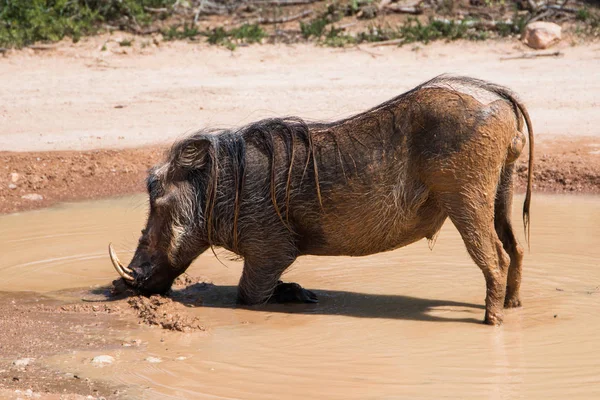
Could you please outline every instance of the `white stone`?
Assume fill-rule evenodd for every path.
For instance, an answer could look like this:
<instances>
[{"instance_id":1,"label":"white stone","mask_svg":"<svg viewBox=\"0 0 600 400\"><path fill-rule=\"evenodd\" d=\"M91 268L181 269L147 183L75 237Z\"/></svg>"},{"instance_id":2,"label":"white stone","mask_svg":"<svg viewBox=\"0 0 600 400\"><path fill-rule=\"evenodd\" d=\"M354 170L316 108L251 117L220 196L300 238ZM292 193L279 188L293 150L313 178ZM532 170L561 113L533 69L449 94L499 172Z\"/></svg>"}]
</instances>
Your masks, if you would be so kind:
<instances>
[{"instance_id":1,"label":"white stone","mask_svg":"<svg viewBox=\"0 0 600 400\"><path fill-rule=\"evenodd\" d=\"M13 361L13 365L17 366L18 367L24 367L28 365L35 360L33 359L35 358L22 358L24 359L20 359Z\"/></svg>"},{"instance_id":2,"label":"white stone","mask_svg":"<svg viewBox=\"0 0 600 400\"><path fill-rule=\"evenodd\" d=\"M179 356L181 357L177 357L176 360L178 361L182 361L187 359L187 357L183 356Z\"/></svg>"},{"instance_id":3,"label":"white stone","mask_svg":"<svg viewBox=\"0 0 600 400\"><path fill-rule=\"evenodd\" d=\"M20 197L23 199L33 201L39 201L43 200L43 196L39 194L31 193L32 194L27 194Z\"/></svg>"},{"instance_id":4,"label":"white stone","mask_svg":"<svg viewBox=\"0 0 600 400\"><path fill-rule=\"evenodd\" d=\"M106 355L99 355L101 356L97 356L92 359L92 363L97 365L100 366L108 365L112 364L115 360L112 356Z\"/></svg>"},{"instance_id":5,"label":"white stone","mask_svg":"<svg viewBox=\"0 0 600 400\"><path fill-rule=\"evenodd\" d=\"M20 176L18 173L14 172L10 174L11 178L11 182L14 183L15 183L19 180Z\"/></svg>"},{"instance_id":6,"label":"white stone","mask_svg":"<svg viewBox=\"0 0 600 400\"><path fill-rule=\"evenodd\" d=\"M13 190L17 188L17 187L14 183L10 183L8 186L9 189Z\"/></svg>"},{"instance_id":7,"label":"white stone","mask_svg":"<svg viewBox=\"0 0 600 400\"><path fill-rule=\"evenodd\" d=\"M145 359L147 362L154 363L159 363L163 361L159 358L155 357L148 357Z\"/></svg>"},{"instance_id":8,"label":"white stone","mask_svg":"<svg viewBox=\"0 0 600 400\"><path fill-rule=\"evenodd\" d=\"M530 47L537 49L545 49L557 43L561 40L561 27L555 23L539 21L528 24L525 28L521 39Z\"/></svg>"}]
</instances>

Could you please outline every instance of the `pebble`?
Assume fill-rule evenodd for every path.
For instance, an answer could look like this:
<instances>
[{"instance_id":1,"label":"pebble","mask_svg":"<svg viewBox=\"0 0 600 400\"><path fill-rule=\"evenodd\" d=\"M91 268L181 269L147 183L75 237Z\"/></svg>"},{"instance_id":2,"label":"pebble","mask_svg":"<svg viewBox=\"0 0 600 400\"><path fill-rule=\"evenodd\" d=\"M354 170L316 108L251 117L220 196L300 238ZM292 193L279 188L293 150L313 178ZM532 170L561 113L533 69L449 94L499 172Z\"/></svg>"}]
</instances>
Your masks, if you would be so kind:
<instances>
[{"instance_id":1,"label":"pebble","mask_svg":"<svg viewBox=\"0 0 600 400\"><path fill-rule=\"evenodd\" d=\"M18 367L24 367L28 365L35 360L33 359L35 358L22 358L24 359L20 359L13 361L13 365L17 366Z\"/></svg>"},{"instance_id":2,"label":"pebble","mask_svg":"<svg viewBox=\"0 0 600 400\"><path fill-rule=\"evenodd\" d=\"M32 194L27 194L20 197L23 199L33 201L39 201L43 200L43 196L39 194L31 193Z\"/></svg>"},{"instance_id":3,"label":"pebble","mask_svg":"<svg viewBox=\"0 0 600 400\"><path fill-rule=\"evenodd\" d=\"M16 189L18 187L13 183L12 183L8 185L8 188L12 190Z\"/></svg>"},{"instance_id":4,"label":"pebble","mask_svg":"<svg viewBox=\"0 0 600 400\"><path fill-rule=\"evenodd\" d=\"M18 173L14 172L10 174L11 180L12 183L16 183L19 180L20 176Z\"/></svg>"},{"instance_id":5,"label":"pebble","mask_svg":"<svg viewBox=\"0 0 600 400\"><path fill-rule=\"evenodd\" d=\"M154 363L159 363L163 361L159 358L155 357L148 357L145 359L147 362Z\"/></svg>"},{"instance_id":6,"label":"pebble","mask_svg":"<svg viewBox=\"0 0 600 400\"><path fill-rule=\"evenodd\" d=\"M187 357L183 356L179 356L181 357L177 357L176 360L178 361L182 361L187 359Z\"/></svg>"},{"instance_id":7,"label":"pebble","mask_svg":"<svg viewBox=\"0 0 600 400\"><path fill-rule=\"evenodd\" d=\"M101 356L97 356L92 359L92 363L100 366L113 364L112 363L116 360L111 356L105 355L99 355Z\"/></svg>"}]
</instances>

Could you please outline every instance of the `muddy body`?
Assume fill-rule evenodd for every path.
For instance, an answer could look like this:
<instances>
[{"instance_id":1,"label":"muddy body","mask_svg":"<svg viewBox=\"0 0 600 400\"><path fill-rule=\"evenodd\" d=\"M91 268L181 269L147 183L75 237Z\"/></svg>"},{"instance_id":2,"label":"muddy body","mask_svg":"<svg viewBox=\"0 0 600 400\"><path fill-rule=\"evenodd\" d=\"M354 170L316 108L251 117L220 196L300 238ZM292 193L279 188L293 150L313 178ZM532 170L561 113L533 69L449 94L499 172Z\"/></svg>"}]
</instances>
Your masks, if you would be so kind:
<instances>
[{"instance_id":1,"label":"muddy body","mask_svg":"<svg viewBox=\"0 0 600 400\"><path fill-rule=\"evenodd\" d=\"M433 239L448 216L458 229L472 258L484 273L487 289L485 322L496 325L502 321L502 307L520 306L519 291L523 251L515 239L510 220L513 164L521 152L524 142L522 114L527 122L532 151L532 135L527 112L508 90L485 82L466 78L440 77L364 113L333 123L308 123L296 118L263 120L234 131L200 132L174 145L166 163L154 169L149 175L150 216L134 258L128 269L130 283L143 291L158 292L168 289L173 279L184 271L194 258L211 246L221 246L243 257L245 263L239 286L239 301L246 304L256 304L268 301L316 301L314 294L294 284L284 284L279 280L282 273L301 255L362 256L395 249L425 238ZM459 84L465 88L494 95L493 101L482 102L477 96L454 87ZM527 223L530 198L530 184L523 217Z\"/></svg>"}]
</instances>

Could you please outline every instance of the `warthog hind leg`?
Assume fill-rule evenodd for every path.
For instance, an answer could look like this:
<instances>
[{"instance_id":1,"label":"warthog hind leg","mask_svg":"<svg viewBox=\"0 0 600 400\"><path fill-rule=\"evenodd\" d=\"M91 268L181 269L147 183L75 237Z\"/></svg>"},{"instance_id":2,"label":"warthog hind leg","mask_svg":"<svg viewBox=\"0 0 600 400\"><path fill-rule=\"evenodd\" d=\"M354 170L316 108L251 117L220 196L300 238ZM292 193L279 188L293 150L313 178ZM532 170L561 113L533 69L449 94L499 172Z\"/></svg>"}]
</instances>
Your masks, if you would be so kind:
<instances>
[{"instance_id":1,"label":"warthog hind leg","mask_svg":"<svg viewBox=\"0 0 600 400\"><path fill-rule=\"evenodd\" d=\"M514 168L514 164L506 165L502 173L496 198L494 222L496 231L504 247L510 258L510 265L508 271L506 295L504 303L505 308L521 307L521 300L519 294L522 274L523 250L516 240L511 223L511 210L513 193L512 184L512 177Z\"/></svg>"},{"instance_id":2,"label":"warthog hind leg","mask_svg":"<svg viewBox=\"0 0 600 400\"><path fill-rule=\"evenodd\" d=\"M471 257L482 271L486 282L486 312L484 322L491 325L501 325L503 320L503 309L506 292L507 275L510 263L510 259L494 228L494 220L493 199L476 198L458 193L442 195L442 200L450 218L460 234Z\"/></svg>"}]
</instances>

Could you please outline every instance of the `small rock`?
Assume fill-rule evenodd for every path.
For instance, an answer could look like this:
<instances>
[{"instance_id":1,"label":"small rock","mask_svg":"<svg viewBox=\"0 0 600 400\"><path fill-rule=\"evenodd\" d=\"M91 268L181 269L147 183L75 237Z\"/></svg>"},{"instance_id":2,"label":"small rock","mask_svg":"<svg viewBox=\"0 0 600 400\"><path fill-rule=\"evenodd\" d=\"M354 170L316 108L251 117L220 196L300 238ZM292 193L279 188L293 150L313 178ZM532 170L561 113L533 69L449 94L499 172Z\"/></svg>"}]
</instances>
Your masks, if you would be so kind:
<instances>
[{"instance_id":1,"label":"small rock","mask_svg":"<svg viewBox=\"0 0 600 400\"><path fill-rule=\"evenodd\" d=\"M181 357L177 357L176 360L178 361L182 361L187 359L187 357L183 356L179 356Z\"/></svg>"},{"instance_id":2,"label":"small rock","mask_svg":"<svg viewBox=\"0 0 600 400\"><path fill-rule=\"evenodd\" d=\"M14 172L13 171L10 175L12 184L13 183L15 183L19 180L20 176L18 173Z\"/></svg>"},{"instance_id":3,"label":"small rock","mask_svg":"<svg viewBox=\"0 0 600 400\"><path fill-rule=\"evenodd\" d=\"M359 19L372 19L376 17L378 13L378 7L374 5L370 4L367 5L361 8L357 15L358 20Z\"/></svg>"},{"instance_id":4,"label":"small rock","mask_svg":"<svg viewBox=\"0 0 600 400\"><path fill-rule=\"evenodd\" d=\"M536 49L545 49L557 43L561 40L561 27L554 23L541 21L537 21L529 24L526 26L521 39L530 47Z\"/></svg>"},{"instance_id":5,"label":"small rock","mask_svg":"<svg viewBox=\"0 0 600 400\"><path fill-rule=\"evenodd\" d=\"M43 200L43 196L39 194L33 193L29 194L27 194L20 197L23 199L33 201L39 201Z\"/></svg>"},{"instance_id":6,"label":"small rock","mask_svg":"<svg viewBox=\"0 0 600 400\"><path fill-rule=\"evenodd\" d=\"M155 357L148 357L145 359L147 362L154 363L159 363L163 361L159 358Z\"/></svg>"},{"instance_id":7,"label":"small rock","mask_svg":"<svg viewBox=\"0 0 600 400\"><path fill-rule=\"evenodd\" d=\"M33 391L31 389L27 389L24 393L26 397L32 397L33 395Z\"/></svg>"},{"instance_id":8,"label":"small rock","mask_svg":"<svg viewBox=\"0 0 600 400\"><path fill-rule=\"evenodd\" d=\"M13 183L12 183L8 185L8 188L12 190L16 189L18 187Z\"/></svg>"},{"instance_id":9,"label":"small rock","mask_svg":"<svg viewBox=\"0 0 600 400\"><path fill-rule=\"evenodd\" d=\"M100 355L102 356L97 356L92 359L92 363L97 365L100 366L108 365L112 364L115 360L112 356L104 355Z\"/></svg>"},{"instance_id":10,"label":"small rock","mask_svg":"<svg viewBox=\"0 0 600 400\"><path fill-rule=\"evenodd\" d=\"M13 361L13 365L17 366L18 367L23 367L27 366L32 362L35 360L32 358L22 358L24 359L20 359Z\"/></svg>"}]
</instances>

